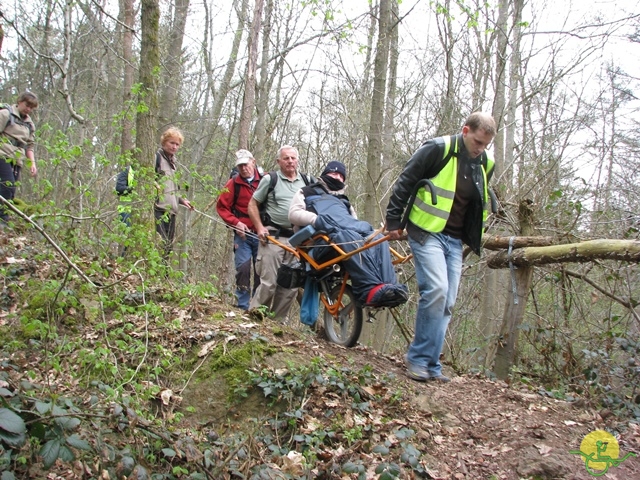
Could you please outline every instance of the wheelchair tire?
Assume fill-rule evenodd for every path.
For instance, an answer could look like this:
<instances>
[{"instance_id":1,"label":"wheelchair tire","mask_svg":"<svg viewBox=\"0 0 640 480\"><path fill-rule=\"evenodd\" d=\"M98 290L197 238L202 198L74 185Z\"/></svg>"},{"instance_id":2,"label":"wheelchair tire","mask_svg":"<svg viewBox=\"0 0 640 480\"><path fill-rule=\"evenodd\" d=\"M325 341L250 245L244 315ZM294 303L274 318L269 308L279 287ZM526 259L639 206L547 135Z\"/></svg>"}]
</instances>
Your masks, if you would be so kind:
<instances>
[{"instance_id":1,"label":"wheelchair tire","mask_svg":"<svg viewBox=\"0 0 640 480\"><path fill-rule=\"evenodd\" d=\"M324 307L323 317L324 321L325 335L330 342L347 347L351 347L356 345L362 330L363 322L363 309L356 304L355 298L351 286L347 284L342 299L343 306L339 311L338 318L333 317ZM341 285L337 284L330 290L330 299L335 302L340 292Z\"/></svg>"}]
</instances>

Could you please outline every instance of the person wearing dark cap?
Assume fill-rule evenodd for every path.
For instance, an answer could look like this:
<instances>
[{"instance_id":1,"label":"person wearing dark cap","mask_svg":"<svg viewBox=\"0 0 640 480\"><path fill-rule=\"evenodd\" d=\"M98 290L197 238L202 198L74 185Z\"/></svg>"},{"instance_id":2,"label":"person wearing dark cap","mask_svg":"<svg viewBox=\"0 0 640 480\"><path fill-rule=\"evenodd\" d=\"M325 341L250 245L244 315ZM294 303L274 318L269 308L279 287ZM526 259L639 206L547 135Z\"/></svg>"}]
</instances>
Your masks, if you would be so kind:
<instances>
[{"instance_id":1,"label":"person wearing dark cap","mask_svg":"<svg viewBox=\"0 0 640 480\"><path fill-rule=\"evenodd\" d=\"M289 222L299 227L311 225L318 230L326 232L333 242L340 244L342 249L347 253L363 246L365 241L373 234L374 228L367 222L359 220L345 193L346 169L344 163L332 160L323 171L317 182L301 189L294 195L289 210ZM406 302L408 298L408 290L406 286L398 283L393 266L388 242L383 242L364 250L342 262L345 269L350 275L354 294L358 303L362 306L380 307L387 306L396 306ZM322 249L330 254L335 253L333 249ZM329 259L322 257L323 262Z\"/></svg>"},{"instance_id":2,"label":"person wearing dark cap","mask_svg":"<svg viewBox=\"0 0 640 480\"><path fill-rule=\"evenodd\" d=\"M317 215L315 209L308 209L305 200L310 194L314 194L318 192L318 188L344 202L348 205L349 213L353 218L357 219L356 212L351 206L345 193L346 166L341 162L335 160L328 163L316 183L312 184L301 189L294 195L289 208L289 220L295 228L308 225L314 225Z\"/></svg>"},{"instance_id":3,"label":"person wearing dark cap","mask_svg":"<svg viewBox=\"0 0 640 480\"><path fill-rule=\"evenodd\" d=\"M249 310L249 304L252 294L260 283L260 279L255 270L259 243L255 227L247 212L249 202L260 181L261 177L256 167L252 153L244 148L235 152L236 159L235 166L238 172L230 178L224 186L224 190L218 198L216 208L219 215L222 219L234 232L234 261L236 273L236 288L237 306L244 311ZM253 291L251 287L251 276L252 266L254 271L253 278Z\"/></svg>"}]
</instances>

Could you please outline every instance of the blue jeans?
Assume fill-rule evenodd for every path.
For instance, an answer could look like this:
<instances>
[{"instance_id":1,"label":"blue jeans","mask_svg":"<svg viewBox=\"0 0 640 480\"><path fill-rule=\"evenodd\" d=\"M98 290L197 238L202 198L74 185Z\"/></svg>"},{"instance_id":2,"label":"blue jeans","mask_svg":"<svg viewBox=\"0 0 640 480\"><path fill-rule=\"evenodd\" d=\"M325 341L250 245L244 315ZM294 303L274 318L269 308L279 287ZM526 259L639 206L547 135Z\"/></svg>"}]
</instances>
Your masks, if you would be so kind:
<instances>
[{"instance_id":1,"label":"blue jeans","mask_svg":"<svg viewBox=\"0 0 640 480\"><path fill-rule=\"evenodd\" d=\"M234 260L236 272L236 294L238 307L244 310L248 310L250 299L252 294L260 283L260 279L255 270L255 264L258 252L259 241L255 234L247 234L243 240L237 233L234 233ZM251 275L252 265L254 273L253 290L251 288Z\"/></svg>"},{"instance_id":2,"label":"blue jeans","mask_svg":"<svg viewBox=\"0 0 640 480\"><path fill-rule=\"evenodd\" d=\"M409 237L410 246L414 257L414 261L419 293L418 309L416 318L414 339L409 348L407 355L407 359L411 364L426 368L430 376L437 376L441 374L442 367L439 360L444 343L445 335L456 299L462 271L462 256L463 250L461 240L442 234L430 234L423 245Z\"/></svg>"}]
</instances>

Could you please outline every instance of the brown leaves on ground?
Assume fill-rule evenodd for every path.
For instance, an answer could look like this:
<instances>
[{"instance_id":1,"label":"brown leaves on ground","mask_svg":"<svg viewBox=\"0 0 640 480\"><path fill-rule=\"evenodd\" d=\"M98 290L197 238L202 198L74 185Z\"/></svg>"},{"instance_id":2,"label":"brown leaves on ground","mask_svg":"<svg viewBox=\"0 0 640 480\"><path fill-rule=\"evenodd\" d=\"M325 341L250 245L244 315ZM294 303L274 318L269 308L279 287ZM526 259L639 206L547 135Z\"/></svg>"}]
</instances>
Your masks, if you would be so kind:
<instances>
[{"instance_id":1,"label":"brown leaves on ground","mask_svg":"<svg viewBox=\"0 0 640 480\"><path fill-rule=\"evenodd\" d=\"M126 320L135 324L133 335L147 338L151 347L160 346L171 351L186 347L195 359L196 369L218 343L226 348L259 336L278 352L256 368L282 368L291 363L303 366L316 356L336 368L347 365L354 370L369 366L374 380L358 387L360 396L370 404L366 412L355 409L339 395L321 385L312 386L300 406L304 413L296 425L301 434L331 429L333 420L325 415L328 409L334 410L344 429L366 426L367 435L320 448L315 452L319 466L358 459L368 466L367 478L378 478L372 469L386 459L372 447L386 443L391 449L404 441L395 434L403 427L415 431L410 441L421 453L420 462L425 472L421 478L450 479L590 479L583 458L569 451L579 450L582 439L593 430L606 430L617 435L621 456L630 452L640 456L640 428L635 424L616 419L614 415L603 415L578 403L573 404L541 395L527 386L517 387L471 375L454 377L450 384L414 382L406 377L401 360L403 352L387 356L363 347L347 349L329 343L302 326L285 327L267 318L258 321L215 300L193 297L187 306L162 305L165 318L174 318L181 328L159 326L151 319L132 315ZM255 415L256 408L269 412L267 401L250 401L231 406L222 400L211 403L205 423L185 412L182 424L173 427L188 431L193 438L200 439L230 428ZM75 382L65 374L38 370L40 352L12 356L12 362L22 361L22 367L35 373L34 383L53 385L58 382L66 395L86 396L84 391L70 392ZM25 247L24 242L14 249L5 241L0 256L2 265L16 267L14 281L24 282L26 276L36 276L51 269L51 265L36 265L32 260L25 262L14 251ZM177 385L164 385L158 397L159 415L166 417L186 406L182 399L191 396L194 381ZM630 457L607 472L602 478L625 480L640 478L640 457ZM77 318L72 333L90 341L101 335L94 327L95 318L83 312L74 312ZM292 451L281 457L275 467L292 475L301 474L304 460L300 452ZM5 289L0 322L11 312L19 308L10 289ZM79 469L66 467L49 478L87 478L70 473ZM195 445L186 443L180 447L193 459L200 454ZM119 320L99 316L111 328L117 328ZM410 469L404 469L402 478L420 478ZM161 292L149 292L156 302L160 302ZM90 302L83 302L84 310L98 307ZM344 474L331 478L356 478ZM114 277L120 274L114 263ZM125 282L117 288L128 288Z\"/></svg>"}]
</instances>

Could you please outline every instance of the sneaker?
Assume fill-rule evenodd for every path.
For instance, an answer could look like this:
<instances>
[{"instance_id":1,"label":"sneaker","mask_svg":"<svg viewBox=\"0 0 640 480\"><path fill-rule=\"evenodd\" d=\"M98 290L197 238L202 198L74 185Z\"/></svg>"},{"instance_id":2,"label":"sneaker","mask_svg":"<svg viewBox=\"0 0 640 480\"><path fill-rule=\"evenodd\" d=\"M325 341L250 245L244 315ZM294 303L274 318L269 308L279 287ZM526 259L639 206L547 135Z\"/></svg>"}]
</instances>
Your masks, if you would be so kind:
<instances>
[{"instance_id":1,"label":"sneaker","mask_svg":"<svg viewBox=\"0 0 640 480\"><path fill-rule=\"evenodd\" d=\"M406 353L404 359L407 370L407 376L412 379L418 381L422 382L426 382L430 377L428 372L425 367L418 366L413 364L409 362Z\"/></svg>"},{"instance_id":2,"label":"sneaker","mask_svg":"<svg viewBox=\"0 0 640 480\"><path fill-rule=\"evenodd\" d=\"M450 378L442 374L434 375L430 374L426 368L412 364L408 360L408 356L406 353L404 356L404 361L407 368L407 376L412 379L418 381L424 382L428 381L432 381L442 383L448 383L451 381Z\"/></svg>"},{"instance_id":3,"label":"sneaker","mask_svg":"<svg viewBox=\"0 0 640 480\"><path fill-rule=\"evenodd\" d=\"M428 380L442 383L448 383L452 380L450 378L442 374L440 374L436 376L429 376Z\"/></svg>"}]
</instances>

